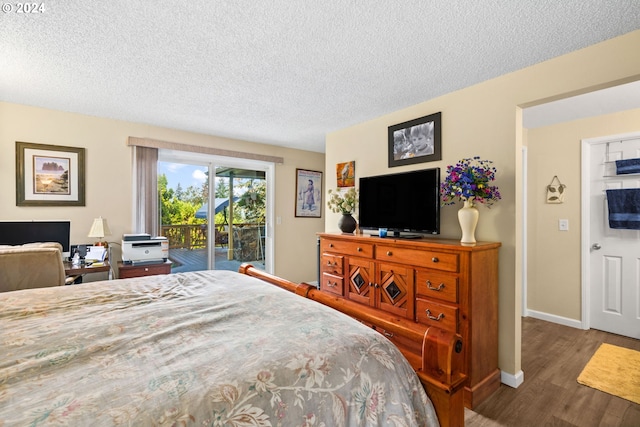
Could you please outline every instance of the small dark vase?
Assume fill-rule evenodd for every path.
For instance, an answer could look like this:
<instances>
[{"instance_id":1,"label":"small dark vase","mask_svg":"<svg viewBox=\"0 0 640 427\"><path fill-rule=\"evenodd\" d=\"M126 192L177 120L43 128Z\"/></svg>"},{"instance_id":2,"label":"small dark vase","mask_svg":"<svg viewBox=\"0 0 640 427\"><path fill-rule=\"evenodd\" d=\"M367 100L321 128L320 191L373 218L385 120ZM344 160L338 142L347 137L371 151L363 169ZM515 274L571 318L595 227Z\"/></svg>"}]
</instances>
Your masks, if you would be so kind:
<instances>
[{"instance_id":1,"label":"small dark vase","mask_svg":"<svg viewBox=\"0 0 640 427\"><path fill-rule=\"evenodd\" d=\"M347 233L352 234L355 230L357 225L356 221L350 213L343 213L338 223L339 228L343 233Z\"/></svg>"}]
</instances>

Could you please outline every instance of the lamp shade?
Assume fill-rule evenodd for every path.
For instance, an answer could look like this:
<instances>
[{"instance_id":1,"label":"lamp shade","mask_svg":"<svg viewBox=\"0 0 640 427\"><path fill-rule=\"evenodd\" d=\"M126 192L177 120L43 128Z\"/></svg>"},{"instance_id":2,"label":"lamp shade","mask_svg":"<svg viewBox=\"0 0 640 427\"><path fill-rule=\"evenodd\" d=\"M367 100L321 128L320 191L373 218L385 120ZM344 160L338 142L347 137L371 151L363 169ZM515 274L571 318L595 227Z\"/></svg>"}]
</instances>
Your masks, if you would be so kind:
<instances>
[{"instance_id":1,"label":"lamp shade","mask_svg":"<svg viewBox=\"0 0 640 427\"><path fill-rule=\"evenodd\" d=\"M110 230L107 223L107 220L100 217L95 219L88 234L88 237L93 237L101 239L111 234Z\"/></svg>"}]
</instances>

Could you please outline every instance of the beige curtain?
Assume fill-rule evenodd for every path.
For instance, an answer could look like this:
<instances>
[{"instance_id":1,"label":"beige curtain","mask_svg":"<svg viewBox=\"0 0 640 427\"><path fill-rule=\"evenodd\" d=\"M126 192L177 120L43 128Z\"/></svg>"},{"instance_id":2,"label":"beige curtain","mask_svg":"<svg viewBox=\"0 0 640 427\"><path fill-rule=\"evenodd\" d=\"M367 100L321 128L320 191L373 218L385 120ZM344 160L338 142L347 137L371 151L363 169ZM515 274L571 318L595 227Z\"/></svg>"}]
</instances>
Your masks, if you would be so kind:
<instances>
[{"instance_id":1,"label":"beige curtain","mask_svg":"<svg viewBox=\"0 0 640 427\"><path fill-rule=\"evenodd\" d=\"M152 237L160 235L160 213L157 182L157 173L158 149L138 146L133 146L134 190L134 207L135 229L135 233L149 233Z\"/></svg>"}]
</instances>

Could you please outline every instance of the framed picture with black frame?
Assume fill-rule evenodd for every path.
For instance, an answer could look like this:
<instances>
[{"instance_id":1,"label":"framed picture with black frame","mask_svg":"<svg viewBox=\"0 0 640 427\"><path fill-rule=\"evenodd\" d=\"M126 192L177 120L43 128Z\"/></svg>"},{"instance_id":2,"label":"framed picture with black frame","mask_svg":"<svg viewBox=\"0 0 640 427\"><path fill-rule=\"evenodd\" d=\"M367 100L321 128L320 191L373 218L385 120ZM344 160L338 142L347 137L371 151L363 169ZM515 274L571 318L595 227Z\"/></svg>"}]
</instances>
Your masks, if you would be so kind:
<instances>
[{"instance_id":1,"label":"framed picture with black frame","mask_svg":"<svg viewBox=\"0 0 640 427\"><path fill-rule=\"evenodd\" d=\"M441 138L442 134L441 125L441 112L432 114L388 127L388 166L391 167L441 160L442 156L441 149Z\"/></svg>"},{"instance_id":2,"label":"framed picture with black frame","mask_svg":"<svg viewBox=\"0 0 640 427\"><path fill-rule=\"evenodd\" d=\"M16 141L16 206L85 206L85 149L73 147L40 144Z\"/></svg>"},{"instance_id":3,"label":"framed picture with black frame","mask_svg":"<svg viewBox=\"0 0 640 427\"><path fill-rule=\"evenodd\" d=\"M300 169L296 169L296 194L295 217L301 217L320 218L322 210L322 172Z\"/></svg>"}]
</instances>

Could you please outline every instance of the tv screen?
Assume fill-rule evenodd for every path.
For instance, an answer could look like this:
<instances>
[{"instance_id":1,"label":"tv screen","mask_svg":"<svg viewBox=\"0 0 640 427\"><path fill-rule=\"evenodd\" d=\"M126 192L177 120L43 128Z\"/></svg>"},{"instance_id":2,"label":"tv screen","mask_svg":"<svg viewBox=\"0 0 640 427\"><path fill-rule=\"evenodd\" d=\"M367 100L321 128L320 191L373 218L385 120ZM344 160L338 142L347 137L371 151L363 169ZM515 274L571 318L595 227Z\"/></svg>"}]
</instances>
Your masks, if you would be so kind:
<instances>
[{"instance_id":1,"label":"tv screen","mask_svg":"<svg viewBox=\"0 0 640 427\"><path fill-rule=\"evenodd\" d=\"M359 178L359 224L361 229L376 229L385 228L393 232L396 237L401 232L412 232L424 234L440 234L440 168L429 169L400 173Z\"/></svg>"},{"instance_id":2,"label":"tv screen","mask_svg":"<svg viewBox=\"0 0 640 427\"><path fill-rule=\"evenodd\" d=\"M0 244L13 245L19 245L27 243L44 242L57 242L61 244L63 248L63 257L68 258L70 254L70 221L44 221L4 222L0 221Z\"/></svg>"}]
</instances>

